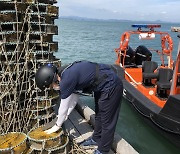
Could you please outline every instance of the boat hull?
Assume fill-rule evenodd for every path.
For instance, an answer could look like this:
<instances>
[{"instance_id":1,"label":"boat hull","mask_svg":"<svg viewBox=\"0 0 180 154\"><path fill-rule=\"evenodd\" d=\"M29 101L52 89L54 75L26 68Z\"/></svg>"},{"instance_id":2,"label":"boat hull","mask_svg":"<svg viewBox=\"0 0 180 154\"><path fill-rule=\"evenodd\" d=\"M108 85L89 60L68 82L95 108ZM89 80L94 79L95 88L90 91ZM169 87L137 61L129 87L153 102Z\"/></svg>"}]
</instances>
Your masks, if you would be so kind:
<instances>
[{"instance_id":1,"label":"boat hull","mask_svg":"<svg viewBox=\"0 0 180 154\"><path fill-rule=\"evenodd\" d=\"M164 136L174 144L179 147L180 147L180 125L179 121L171 116L170 117L168 112L167 112L165 108L169 108L170 104L172 104L172 98L169 102L169 104L165 105L164 108L159 107L159 106L154 103L149 99L145 96L139 91L130 83L125 79L125 76L124 69L121 67L113 65L114 69L117 74L121 79L123 83L124 88L123 95L126 100L130 103L133 108L134 109L142 116L146 123L150 124L151 126L157 130ZM174 109L174 112L177 112L176 109ZM178 108L178 104L176 107Z\"/></svg>"}]
</instances>

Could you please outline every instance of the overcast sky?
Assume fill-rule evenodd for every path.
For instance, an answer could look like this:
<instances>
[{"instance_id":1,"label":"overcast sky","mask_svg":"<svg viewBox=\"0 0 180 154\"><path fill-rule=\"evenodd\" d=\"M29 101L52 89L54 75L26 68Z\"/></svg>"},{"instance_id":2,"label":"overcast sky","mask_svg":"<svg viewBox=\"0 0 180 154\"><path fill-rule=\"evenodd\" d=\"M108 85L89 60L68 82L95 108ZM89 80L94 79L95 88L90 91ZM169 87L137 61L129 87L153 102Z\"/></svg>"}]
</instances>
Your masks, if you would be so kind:
<instances>
[{"instance_id":1,"label":"overcast sky","mask_svg":"<svg viewBox=\"0 0 180 154\"><path fill-rule=\"evenodd\" d=\"M75 16L91 18L102 19L120 19L135 20L139 21L140 20L145 20L154 21L158 20L174 22L179 22L180 24L180 0L58 0L58 4L60 12L60 16Z\"/></svg>"}]
</instances>

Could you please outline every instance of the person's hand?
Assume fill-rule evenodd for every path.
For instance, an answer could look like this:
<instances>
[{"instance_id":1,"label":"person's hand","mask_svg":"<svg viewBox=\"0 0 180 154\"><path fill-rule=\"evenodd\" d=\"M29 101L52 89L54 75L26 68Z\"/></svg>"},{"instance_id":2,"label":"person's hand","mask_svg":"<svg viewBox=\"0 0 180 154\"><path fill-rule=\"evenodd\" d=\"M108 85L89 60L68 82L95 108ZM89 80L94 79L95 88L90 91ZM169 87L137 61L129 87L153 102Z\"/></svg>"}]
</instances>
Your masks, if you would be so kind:
<instances>
[{"instance_id":1,"label":"person's hand","mask_svg":"<svg viewBox=\"0 0 180 154\"><path fill-rule=\"evenodd\" d=\"M55 124L53 127L45 131L44 132L48 134L49 134L53 133L57 131L62 127L60 127Z\"/></svg>"}]
</instances>

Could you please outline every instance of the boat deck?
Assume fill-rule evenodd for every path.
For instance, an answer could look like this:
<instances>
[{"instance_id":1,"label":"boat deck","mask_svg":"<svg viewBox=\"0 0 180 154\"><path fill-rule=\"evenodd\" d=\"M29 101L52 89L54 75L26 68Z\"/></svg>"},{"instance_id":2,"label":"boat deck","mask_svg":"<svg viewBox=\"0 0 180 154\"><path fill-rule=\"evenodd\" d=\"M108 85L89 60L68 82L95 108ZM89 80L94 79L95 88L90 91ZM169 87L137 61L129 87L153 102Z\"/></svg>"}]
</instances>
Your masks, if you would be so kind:
<instances>
[{"instance_id":1,"label":"boat deck","mask_svg":"<svg viewBox=\"0 0 180 154\"><path fill-rule=\"evenodd\" d=\"M94 120L94 111L81 102L79 102L76 108L76 110L73 110L68 119L64 124L64 126L63 126L66 132L72 141L73 140L78 146L78 144L87 139L91 136L93 132ZM115 134L114 141L112 146L112 150L108 153L111 154L115 154L113 153L120 154L137 154L138 152L129 144L122 138L117 134ZM93 153L93 152L96 147L84 149L78 147L78 148L74 150L79 151L80 154L83 149L83 153Z\"/></svg>"},{"instance_id":2,"label":"boat deck","mask_svg":"<svg viewBox=\"0 0 180 154\"><path fill-rule=\"evenodd\" d=\"M157 92L157 90L156 79L152 79L153 86L145 86L142 82L143 78L142 80L142 68L126 68L125 76L126 80L130 83L139 91L149 99L157 105L162 108L165 104L167 100L167 98L162 98L158 97ZM169 91L168 92L169 94Z\"/></svg>"}]
</instances>

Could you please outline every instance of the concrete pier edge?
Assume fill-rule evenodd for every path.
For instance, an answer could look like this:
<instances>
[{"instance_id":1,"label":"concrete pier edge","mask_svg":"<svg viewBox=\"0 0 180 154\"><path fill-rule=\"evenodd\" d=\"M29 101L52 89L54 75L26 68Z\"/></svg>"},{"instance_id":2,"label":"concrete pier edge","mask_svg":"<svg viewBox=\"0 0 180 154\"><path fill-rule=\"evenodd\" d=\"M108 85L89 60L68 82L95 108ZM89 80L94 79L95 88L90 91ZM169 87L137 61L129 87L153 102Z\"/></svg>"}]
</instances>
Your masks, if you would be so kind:
<instances>
[{"instance_id":1,"label":"concrete pier edge","mask_svg":"<svg viewBox=\"0 0 180 154\"><path fill-rule=\"evenodd\" d=\"M138 154L138 152L126 141L118 134L116 133L115 132L114 139L112 147L112 150L116 152L118 154ZM94 127L95 123L95 112L81 101L79 101L76 107L76 109L88 122L90 124Z\"/></svg>"}]
</instances>

